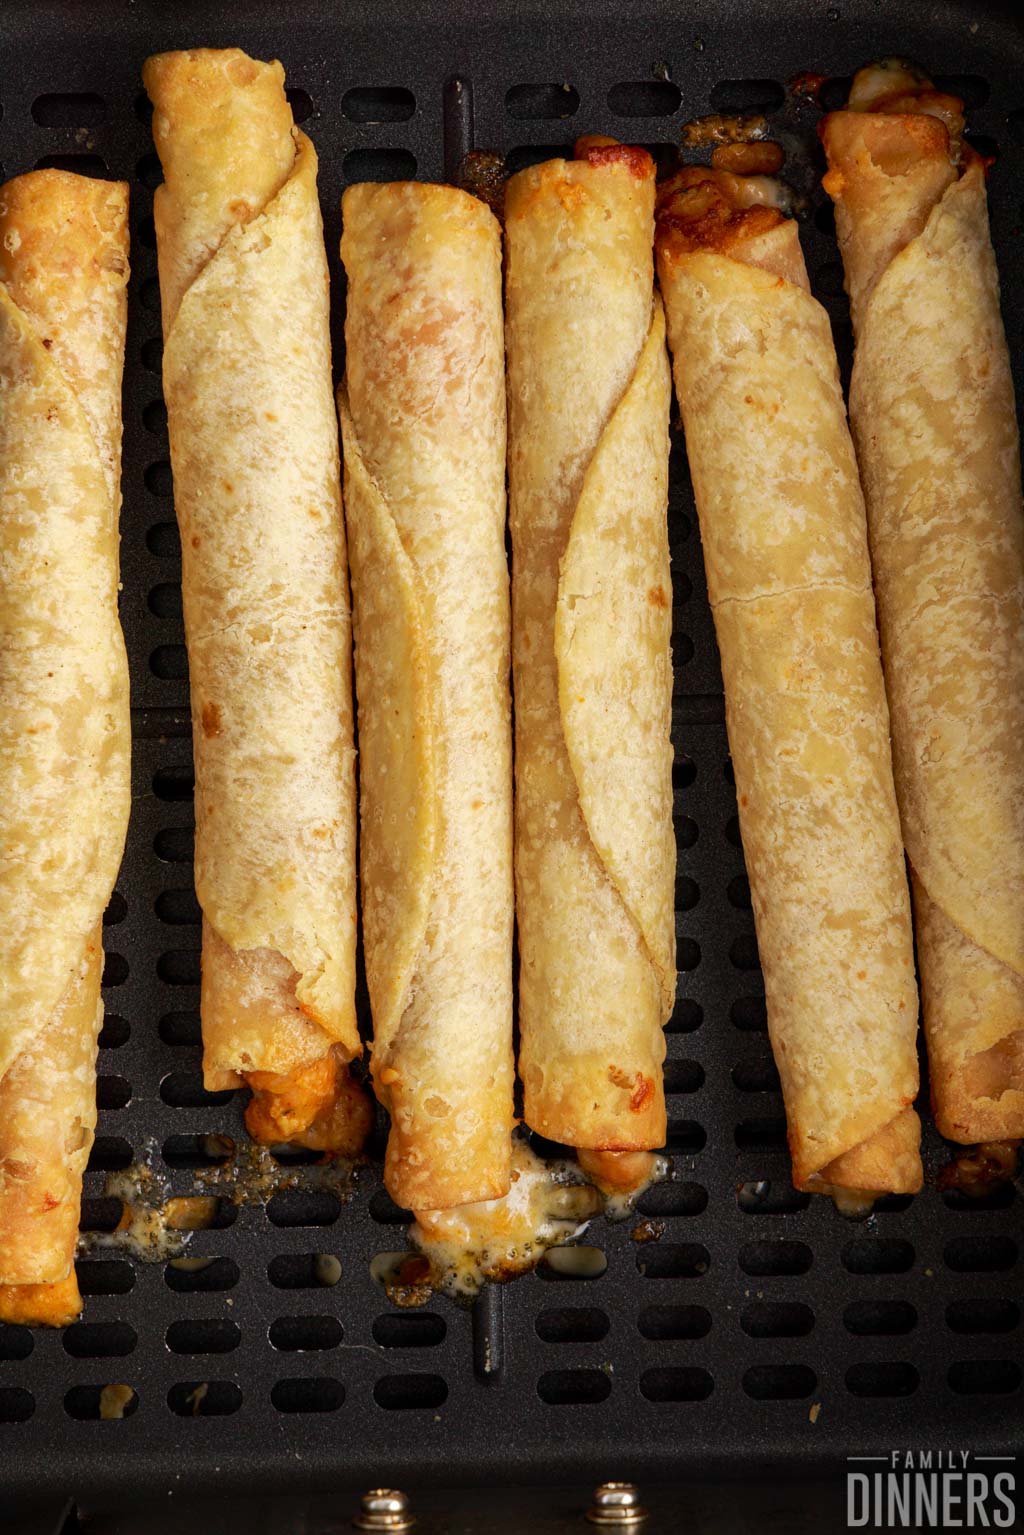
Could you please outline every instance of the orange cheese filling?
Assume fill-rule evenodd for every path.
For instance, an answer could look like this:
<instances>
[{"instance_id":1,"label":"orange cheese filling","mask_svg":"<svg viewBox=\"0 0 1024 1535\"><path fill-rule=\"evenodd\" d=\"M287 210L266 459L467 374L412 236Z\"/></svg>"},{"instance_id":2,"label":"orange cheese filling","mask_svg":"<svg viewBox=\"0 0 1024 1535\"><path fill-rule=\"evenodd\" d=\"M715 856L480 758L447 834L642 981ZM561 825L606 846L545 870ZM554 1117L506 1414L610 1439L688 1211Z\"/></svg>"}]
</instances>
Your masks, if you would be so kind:
<instances>
[{"instance_id":1,"label":"orange cheese filling","mask_svg":"<svg viewBox=\"0 0 1024 1535\"><path fill-rule=\"evenodd\" d=\"M335 1048L315 1061L285 1073L258 1071L246 1073L246 1080L254 1094L244 1116L252 1139L268 1144L290 1143L343 1156L356 1156L362 1148L372 1121L372 1107Z\"/></svg>"},{"instance_id":2,"label":"orange cheese filling","mask_svg":"<svg viewBox=\"0 0 1024 1535\"><path fill-rule=\"evenodd\" d=\"M650 176L654 164L649 153L638 146L627 145L607 136L592 134L581 136L576 142L574 148L574 158L595 166L614 164L624 164L638 180L642 180Z\"/></svg>"},{"instance_id":3,"label":"orange cheese filling","mask_svg":"<svg viewBox=\"0 0 1024 1535\"><path fill-rule=\"evenodd\" d=\"M577 1155L579 1165L588 1178L605 1194L633 1194L650 1183L655 1173L656 1157L651 1151L619 1151L579 1149Z\"/></svg>"},{"instance_id":4,"label":"orange cheese filling","mask_svg":"<svg viewBox=\"0 0 1024 1535\"><path fill-rule=\"evenodd\" d=\"M685 167L670 178L661 189L656 203L659 238L669 236L673 253L713 251L726 256L738 245L756 236L765 234L785 220L779 205L783 195L781 186L770 177L738 176L729 171L698 165Z\"/></svg>"}]
</instances>

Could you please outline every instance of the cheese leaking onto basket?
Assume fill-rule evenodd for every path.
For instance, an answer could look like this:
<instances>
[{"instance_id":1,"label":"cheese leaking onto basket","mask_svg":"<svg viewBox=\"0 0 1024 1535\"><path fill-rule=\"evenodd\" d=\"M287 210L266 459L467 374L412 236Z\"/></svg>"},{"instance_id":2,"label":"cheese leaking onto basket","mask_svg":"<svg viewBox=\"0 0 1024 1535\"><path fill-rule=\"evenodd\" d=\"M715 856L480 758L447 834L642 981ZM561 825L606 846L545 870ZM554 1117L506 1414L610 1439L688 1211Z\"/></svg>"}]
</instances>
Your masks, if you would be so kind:
<instances>
[{"instance_id":1,"label":"cheese leaking onto basket","mask_svg":"<svg viewBox=\"0 0 1024 1535\"><path fill-rule=\"evenodd\" d=\"M502 1282L535 1267L544 1258L561 1272L593 1273L595 1263L604 1257L597 1248L571 1246L601 1212L611 1219L624 1219L648 1184L668 1175L667 1158L646 1156L631 1190L598 1187L588 1181L583 1167L571 1160L542 1160L523 1137L513 1140L511 1186L504 1197L445 1210L419 1212L409 1234L416 1253L378 1255L393 1260L376 1274L396 1304L419 1304L435 1289L457 1298L473 1298L487 1280Z\"/></svg>"},{"instance_id":2,"label":"cheese leaking onto basket","mask_svg":"<svg viewBox=\"0 0 1024 1535\"><path fill-rule=\"evenodd\" d=\"M288 1192L309 1193L330 1192L343 1203L351 1197L355 1159L326 1155L312 1164L289 1165L284 1156L293 1148L265 1146L254 1142L235 1143L229 1136L211 1135L204 1138L203 1150L208 1157L221 1159L194 1170L191 1191L173 1195L171 1181L161 1162L156 1142L147 1142L141 1158L127 1167L109 1173L104 1181L103 1196L121 1201L122 1213L114 1230L85 1232L79 1239L78 1251L81 1256L100 1249L115 1249L142 1263L170 1263L181 1269L202 1267L211 1260L185 1258L186 1249L193 1232L220 1225L222 1201L230 1205L266 1204L276 1194Z\"/></svg>"},{"instance_id":3,"label":"cheese leaking onto basket","mask_svg":"<svg viewBox=\"0 0 1024 1535\"><path fill-rule=\"evenodd\" d=\"M430 1264L430 1285L451 1295L467 1297L477 1294L485 1280L505 1280L536 1265L548 1249L577 1237L602 1206L601 1194L585 1181L574 1162L543 1162L523 1138L513 1142L511 1182L507 1196L439 1211L419 1211L409 1239Z\"/></svg>"}]
</instances>

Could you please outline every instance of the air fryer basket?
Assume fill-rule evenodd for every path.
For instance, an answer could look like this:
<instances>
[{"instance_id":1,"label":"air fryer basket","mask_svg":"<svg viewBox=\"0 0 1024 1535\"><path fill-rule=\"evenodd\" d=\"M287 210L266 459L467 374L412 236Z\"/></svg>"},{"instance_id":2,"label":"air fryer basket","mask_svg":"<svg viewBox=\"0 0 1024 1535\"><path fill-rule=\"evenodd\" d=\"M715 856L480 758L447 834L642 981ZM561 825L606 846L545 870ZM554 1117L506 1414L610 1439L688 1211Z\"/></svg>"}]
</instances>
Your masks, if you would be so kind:
<instances>
[{"instance_id":1,"label":"air fryer basket","mask_svg":"<svg viewBox=\"0 0 1024 1535\"><path fill-rule=\"evenodd\" d=\"M736 815L715 646L681 434L674 429L670 517L674 586L678 1001L668 1032L669 1143L676 1177L643 1196L640 1213L665 1224L661 1240L639 1245L626 1224L597 1223L587 1239L607 1254L607 1272L589 1281L541 1272L487 1293L470 1312L439 1298L418 1311L395 1310L369 1272L376 1252L403 1246L401 1218L382 1189L379 1160L359 1174L349 1203L326 1191L280 1193L266 1205L223 1202L217 1227L193 1234L188 1253L218 1261L192 1274L99 1248L81 1266L85 1317L62 1334L0 1327L0 1493L25 1496L57 1487L101 1508L131 1493L362 1488L388 1478L400 1486L826 1474L851 1455L938 1444L1008 1455L1018 1448L1022 1423L1020 1198L1008 1187L978 1201L936 1192L933 1175L949 1151L926 1130L927 1187L919 1197L888 1198L860 1225L792 1189ZM841 358L850 358L850 326L810 102L786 88L802 69L838 77L824 92L842 100L842 77L873 56L908 52L966 97L973 141L996 155L990 198L1011 351L1024 358L1024 33L1010 3L721 0L692 8L665 0L548 0L534 7L467 0L183 4L8 2L0 13L0 157L5 177L48 163L131 180L132 275L125 387L122 613L132 665L135 797L125 865L108 916L98 1138L87 1180L84 1227L110 1227L119 1212L102 1194L106 1173L149 1151L173 1192L190 1193L212 1133L244 1139L237 1096L202 1091L198 1019L199 915L191 880L192 779L178 546L160 381L160 323L151 198L160 177L139 70L158 48L229 44L284 61L295 113L316 143L334 288L336 366L340 361L339 195L350 180L451 176L470 146L503 151L514 168L561 150L581 131L611 132L670 158L684 121L711 111L762 110L787 150L787 175L809 199L802 233L815 292L831 314ZM123 1421L99 1420L99 1387L127 1383L137 1396ZM340 1259L341 1281L324 1285L320 1253Z\"/></svg>"}]
</instances>

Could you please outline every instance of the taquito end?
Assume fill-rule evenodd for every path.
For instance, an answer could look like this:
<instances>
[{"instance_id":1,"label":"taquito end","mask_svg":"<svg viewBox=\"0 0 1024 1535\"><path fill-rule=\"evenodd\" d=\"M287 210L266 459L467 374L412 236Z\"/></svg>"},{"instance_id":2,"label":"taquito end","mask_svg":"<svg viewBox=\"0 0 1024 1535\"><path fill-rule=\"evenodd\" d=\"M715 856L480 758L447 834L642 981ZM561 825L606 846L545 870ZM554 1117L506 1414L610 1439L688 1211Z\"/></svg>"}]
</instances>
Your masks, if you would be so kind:
<instances>
[{"instance_id":1,"label":"taquito end","mask_svg":"<svg viewBox=\"0 0 1024 1535\"><path fill-rule=\"evenodd\" d=\"M696 252L712 252L764 270L805 289L809 287L797 226L783 211L788 195L781 182L770 176L739 176L727 171L697 165L684 167L661 187L657 201L657 246L660 270L670 269Z\"/></svg>"},{"instance_id":2,"label":"taquito end","mask_svg":"<svg viewBox=\"0 0 1024 1535\"><path fill-rule=\"evenodd\" d=\"M577 1149L577 1154L611 1158L646 1153L664 1146L667 1125L662 1067L663 1039L660 1032L654 1044L659 1053L647 1053L628 1070L608 1060L604 1052L566 1050L557 1060L537 1060L532 1052L520 1051L520 1069L524 1086L524 1113L527 1124L544 1137Z\"/></svg>"},{"instance_id":3,"label":"taquito end","mask_svg":"<svg viewBox=\"0 0 1024 1535\"><path fill-rule=\"evenodd\" d=\"M932 1106L936 1126L945 1138L965 1145L1024 1137L1024 976L973 940L938 902L933 900L922 879L914 872L913 887L924 1024L927 1039Z\"/></svg>"},{"instance_id":4,"label":"taquito end","mask_svg":"<svg viewBox=\"0 0 1024 1535\"><path fill-rule=\"evenodd\" d=\"M332 1044L340 1046L345 1060L362 1053L353 1000L340 980L328 1009L315 1010L302 994L300 975L286 957L273 949L233 949L205 916L202 929L201 1010L204 1052L204 1083L210 1091L238 1085L253 1072L286 1075L325 1056Z\"/></svg>"},{"instance_id":5,"label":"taquito end","mask_svg":"<svg viewBox=\"0 0 1024 1535\"><path fill-rule=\"evenodd\" d=\"M836 1189L873 1198L888 1193L917 1193L923 1185L923 1170L920 1155L920 1120L915 1110L908 1105L871 1136L838 1156L818 1170L799 1179L794 1175L794 1185L807 1191L833 1194Z\"/></svg>"},{"instance_id":6,"label":"taquito end","mask_svg":"<svg viewBox=\"0 0 1024 1535\"><path fill-rule=\"evenodd\" d=\"M0 1323L28 1326L66 1327L81 1314L82 1300L75 1272L73 1267L65 1279L46 1284L0 1285Z\"/></svg>"},{"instance_id":7,"label":"taquito end","mask_svg":"<svg viewBox=\"0 0 1024 1535\"><path fill-rule=\"evenodd\" d=\"M962 1144L1024 1139L1024 1030L1023 1026L985 1049L974 1054L958 1065L951 1065L932 1074L932 1105L937 1128L944 1137Z\"/></svg>"},{"instance_id":8,"label":"taquito end","mask_svg":"<svg viewBox=\"0 0 1024 1535\"><path fill-rule=\"evenodd\" d=\"M964 127L964 103L959 97L936 88L928 75L911 61L890 57L870 64L858 70L852 82L847 104L848 112L883 114L925 114L945 124L951 151L958 150Z\"/></svg>"},{"instance_id":9,"label":"taquito end","mask_svg":"<svg viewBox=\"0 0 1024 1535\"><path fill-rule=\"evenodd\" d=\"M46 1026L0 1079L0 1284L42 1287L65 1279L71 1267L78 1233L83 1174L92 1144L96 1117L95 1068L98 1036L102 1018L100 994L102 963L101 929L99 925L84 946L83 954Z\"/></svg>"},{"instance_id":10,"label":"taquito end","mask_svg":"<svg viewBox=\"0 0 1024 1535\"><path fill-rule=\"evenodd\" d=\"M166 178L154 197L164 335L168 334L184 294L230 231L258 216L291 174L296 158L293 117L284 89L284 71L280 63L256 61L237 48L184 50L151 56L143 66L143 82L153 104L153 137Z\"/></svg>"},{"instance_id":11,"label":"taquito end","mask_svg":"<svg viewBox=\"0 0 1024 1535\"><path fill-rule=\"evenodd\" d=\"M654 161L648 151L638 146L625 144L604 135L582 135L576 142L574 148L574 158L593 166L623 165L639 180L647 180L655 175Z\"/></svg>"},{"instance_id":12,"label":"taquito end","mask_svg":"<svg viewBox=\"0 0 1024 1535\"><path fill-rule=\"evenodd\" d=\"M340 1046L335 1046L319 1059L287 1073L249 1072L244 1078L254 1092L245 1114L246 1126L253 1139L266 1144L290 1143L337 1156L350 1157L359 1156L372 1125L373 1111L367 1095L353 1077Z\"/></svg>"},{"instance_id":13,"label":"taquito end","mask_svg":"<svg viewBox=\"0 0 1024 1535\"><path fill-rule=\"evenodd\" d=\"M898 61L884 61L861 70L855 78L847 108L827 115L818 127L830 168L822 184L836 205L836 225L855 328L859 325L868 298L893 257L921 232L934 206L973 153L964 143L962 101L936 90L925 76Z\"/></svg>"},{"instance_id":14,"label":"taquito end","mask_svg":"<svg viewBox=\"0 0 1024 1535\"><path fill-rule=\"evenodd\" d=\"M285 957L269 949L235 951L225 942L206 918L203 925L201 1010L204 1048L204 1085L213 1092L248 1084L254 1095L246 1111L246 1123L253 1138L266 1144L293 1143L343 1156L357 1156L369 1131L372 1111L364 1093L349 1073L347 1063L360 1047L352 1005L339 1002L337 1017L319 1018L297 996L298 974Z\"/></svg>"},{"instance_id":15,"label":"taquito end","mask_svg":"<svg viewBox=\"0 0 1024 1535\"><path fill-rule=\"evenodd\" d=\"M128 272L128 186L51 168L26 173L5 184L0 195L0 280L20 309L31 319L54 363L70 382L82 405L99 446L119 437L122 353L111 339L119 324L123 330ZM104 455L104 468L114 480L116 465Z\"/></svg>"},{"instance_id":16,"label":"taquito end","mask_svg":"<svg viewBox=\"0 0 1024 1535\"><path fill-rule=\"evenodd\" d=\"M580 1149L577 1153L577 1159L582 1170L601 1192L607 1195L635 1195L648 1185L655 1177L658 1159L652 1151L620 1152Z\"/></svg>"},{"instance_id":17,"label":"taquito end","mask_svg":"<svg viewBox=\"0 0 1024 1535\"><path fill-rule=\"evenodd\" d=\"M572 1176L571 1164L549 1163L538 1157L522 1136L512 1138L509 1188L501 1197L442 1210L417 1210L410 1236L426 1269L420 1281L460 1299L476 1295L485 1281L503 1282L535 1266L550 1247L572 1241L600 1210L602 1202L598 1191Z\"/></svg>"},{"instance_id":18,"label":"taquito end","mask_svg":"<svg viewBox=\"0 0 1024 1535\"><path fill-rule=\"evenodd\" d=\"M512 1114L505 1112L505 1100L491 1116L453 1112L440 1117L426 1111L425 1100L431 1097L429 1090L404 1094L400 1083L393 1083L388 1091L391 1123L385 1159L384 1178L389 1195L402 1207L419 1211L438 1211L500 1199L510 1191Z\"/></svg>"}]
</instances>

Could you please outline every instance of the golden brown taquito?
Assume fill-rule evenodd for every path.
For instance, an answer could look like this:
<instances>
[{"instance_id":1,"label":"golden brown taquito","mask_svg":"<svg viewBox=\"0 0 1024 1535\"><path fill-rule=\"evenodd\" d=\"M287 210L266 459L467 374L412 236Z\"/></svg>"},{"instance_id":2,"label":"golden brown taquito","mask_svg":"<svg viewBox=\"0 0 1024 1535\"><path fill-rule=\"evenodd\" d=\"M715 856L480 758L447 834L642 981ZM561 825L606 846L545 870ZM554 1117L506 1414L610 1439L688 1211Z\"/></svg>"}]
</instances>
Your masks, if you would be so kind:
<instances>
[{"instance_id":1,"label":"golden brown taquito","mask_svg":"<svg viewBox=\"0 0 1024 1535\"><path fill-rule=\"evenodd\" d=\"M663 1030L675 997L674 873L671 767L671 596L666 513L670 383L661 304L653 292L654 165L644 150L582 139L574 161L552 160L511 178L506 197L506 316L508 367L510 507L513 549L513 656L516 729L516 882L519 947L520 1068L526 1121L533 1129L570 1146L603 1153L644 1151L664 1141Z\"/></svg>"},{"instance_id":2,"label":"golden brown taquito","mask_svg":"<svg viewBox=\"0 0 1024 1535\"><path fill-rule=\"evenodd\" d=\"M628 1152L578 1149L578 1162L589 1180L606 1196L637 1196L656 1178L659 1160L650 1150Z\"/></svg>"},{"instance_id":3,"label":"golden brown taquito","mask_svg":"<svg viewBox=\"0 0 1024 1535\"><path fill-rule=\"evenodd\" d=\"M915 1039L917 1019L909 900L897 811L862 498L827 315L810 295L796 225L770 206L750 204L742 179L693 167L666 185L659 201L657 259L720 652L740 822L765 985L769 1031L783 1088L795 1185L812 1190L913 1191L921 1185Z\"/></svg>"},{"instance_id":4,"label":"golden brown taquito","mask_svg":"<svg viewBox=\"0 0 1024 1535\"><path fill-rule=\"evenodd\" d=\"M64 1327L75 1321L82 1311L82 1299L75 1272L73 1267L64 1280L38 1284L0 1285L0 1320L11 1325Z\"/></svg>"},{"instance_id":5,"label":"golden brown taquito","mask_svg":"<svg viewBox=\"0 0 1024 1535\"><path fill-rule=\"evenodd\" d=\"M255 1091L247 1116L250 1132L262 1140L323 1140L326 1127L336 1125L338 1150L349 1151L368 1126L368 1110L346 1084L346 1063L361 1050L355 1018L355 819L350 620L336 424L331 384L327 275L313 145L293 124L281 64L256 62L237 49L173 52L148 59L143 78L154 105L153 134L166 177L154 200L165 346L163 368L177 516L181 532L183 599L190 672L196 788L196 890L203 910L202 1009L205 1081L213 1089L248 1083ZM338 1106L351 1105L356 1122L339 1124Z\"/></svg>"},{"instance_id":6,"label":"golden brown taquito","mask_svg":"<svg viewBox=\"0 0 1024 1535\"><path fill-rule=\"evenodd\" d=\"M499 225L484 203L451 187L401 183L353 186L344 195L341 253L348 279L345 384L339 393L354 607L360 754L361 883L366 965L374 1022L372 1068L377 1093L392 1114L384 1177L395 1201L418 1210L435 1210L502 1196L509 1187L512 1116L512 811L508 576L504 540L505 416Z\"/></svg>"},{"instance_id":7,"label":"golden brown taquito","mask_svg":"<svg viewBox=\"0 0 1024 1535\"><path fill-rule=\"evenodd\" d=\"M822 135L830 165L824 185L832 197L857 340L849 407L866 499L904 841L911 866L923 1008L935 1118L941 1133L962 1143L1024 1136L1024 532L1017 423L988 219L983 161L961 140L962 105L905 65L892 61L860 72L852 88L849 109L826 117Z\"/></svg>"},{"instance_id":8,"label":"golden brown taquito","mask_svg":"<svg viewBox=\"0 0 1024 1535\"><path fill-rule=\"evenodd\" d=\"M101 1017L102 917L120 866L130 805L128 670L117 610L122 380L128 267L128 187L49 169L22 176L0 189L0 926L4 934L0 964L0 1319L63 1324L81 1307L72 1267L85 1169L95 1128L95 1060Z\"/></svg>"}]
</instances>

